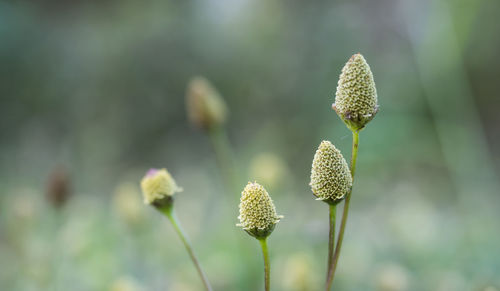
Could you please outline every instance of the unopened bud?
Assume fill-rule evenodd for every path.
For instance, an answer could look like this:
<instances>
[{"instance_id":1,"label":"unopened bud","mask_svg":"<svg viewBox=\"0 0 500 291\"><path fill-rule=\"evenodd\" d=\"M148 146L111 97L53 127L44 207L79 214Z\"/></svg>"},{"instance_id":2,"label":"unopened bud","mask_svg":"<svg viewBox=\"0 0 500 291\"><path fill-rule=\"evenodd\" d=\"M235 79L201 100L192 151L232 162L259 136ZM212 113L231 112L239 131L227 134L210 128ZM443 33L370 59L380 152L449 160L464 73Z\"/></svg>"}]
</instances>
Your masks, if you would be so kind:
<instances>
[{"instance_id":1,"label":"unopened bud","mask_svg":"<svg viewBox=\"0 0 500 291\"><path fill-rule=\"evenodd\" d=\"M249 182L242 192L239 208L240 208L240 214L238 218L240 221L239 227L240 226L249 234L259 239L265 238L271 234L275 226L283 216L277 215L275 207L271 198L268 193L264 188L264 187L255 182L251 183Z\"/></svg>"},{"instance_id":2,"label":"unopened bud","mask_svg":"<svg viewBox=\"0 0 500 291\"><path fill-rule=\"evenodd\" d=\"M116 213L127 225L132 227L140 225L140 224L144 218L144 208L140 203L140 197L137 190L137 185L130 182L123 182L118 185L115 191L113 199L113 206Z\"/></svg>"},{"instance_id":3,"label":"unopened bud","mask_svg":"<svg viewBox=\"0 0 500 291\"><path fill-rule=\"evenodd\" d=\"M142 190L145 204L151 204L157 207L160 207L172 204L174 194L182 191L182 188L178 187L175 181L170 174L166 169L150 169L142 180L141 185Z\"/></svg>"},{"instance_id":4,"label":"unopened bud","mask_svg":"<svg viewBox=\"0 0 500 291\"><path fill-rule=\"evenodd\" d=\"M350 190L352 186L352 177L346 161L339 150L329 141L322 141L314 156L312 165L310 185L313 193L318 199L330 204L336 204L340 202Z\"/></svg>"},{"instance_id":5,"label":"unopened bud","mask_svg":"<svg viewBox=\"0 0 500 291\"><path fill-rule=\"evenodd\" d=\"M194 125L205 130L209 130L225 122L227 114L227 108L225 102L215 88L210 84L208 80L202 77L195 77L190 81L188 85L186 98L188 118Z\"/></svg>"},{"instance_id":6,"label":"unopened bud","mask_svg":"<svg viewBox=\"0 0 500 291\"><path fill-rule=\"evenodd\" d=\"M56 208L59 208L63 206L71 195L70 184L70 179L69 174L65 168L61 166L52 171L48 179L46 196L48 201Z\"/></svg>"},{"instance_id":7,"label":"unopened bud","mask_svg":"<svg viewBox=\"0 0 500 291\"><path fill-rule=\"evenodd\" d=\"M377 95L375 84L371 70L367 62L361 54L355 54L349 60L343 68L338 83L335 101L333 108L341 118L352 131L358 131L363 128L367 123L373 119L378 110Z\"/></svg>"}]
</instances>

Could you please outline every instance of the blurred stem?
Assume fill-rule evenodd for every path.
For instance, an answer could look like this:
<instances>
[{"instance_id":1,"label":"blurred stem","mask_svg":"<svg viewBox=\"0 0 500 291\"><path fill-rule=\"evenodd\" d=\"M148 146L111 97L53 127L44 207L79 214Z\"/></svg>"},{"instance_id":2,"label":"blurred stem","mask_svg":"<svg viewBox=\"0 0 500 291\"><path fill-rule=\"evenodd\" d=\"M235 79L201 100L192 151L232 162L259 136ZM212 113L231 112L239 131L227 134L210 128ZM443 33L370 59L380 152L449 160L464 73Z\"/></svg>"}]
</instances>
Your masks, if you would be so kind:
<instances>
[{"instance_id":1,"label":"blurred stem","mask_svg":"<svg viewBox=\"0 0 500 291\"><path fill-rule=\"evenodd\" d=\"M259 241L261 245L264 259L264 264L265 282L265 291L269 291L270 289L270 264L268 251L267 242L267 238L262 238L264 239L259 239Z\"/></svg>"},{"instance_id":2,"label":"blurred stem","mask_svg":"<svg viewBox=\"0 0 500 291\"><path fill-rule=\"evenodd\" d=\"M217 163L224 180L227 192L233 192L234 195L239 193L236 186L236 175L235 171L232 147L231 146L225 130L222 126L215 126L212 128L208 129L208 134L212 144L212 146L216 156Z\"/></svg>"},{"instance_id":3,"label":"blurred stem","mask_svg":"<svg viewBox=\"0 0 500 291\"><path fill-rule=\"evenodd\" d=\"M60 280L65 270L62 266L64 262L64 258L65 252L64 245L62 241L61 232L64 227L64 221L65 221L63 212L61 208L52 208L55 210L53 219L55 226L53 237L53 241L56 247L53 248L53 256L52 254L53 262L52 270L53 272L52 277L52 281L48 284L52 283L53 290L59 290Z\"/></svg>"},{"instance_id":4,"label":"blurred stem","mask_svg":"<svg viewBox=\"0 0 500 291\"><path fill-rule=\"evenodd\" d=\"M175 230L179 236L187 251L195 267L201 278L205 288L208 291L212 291L210 284L205 274L202 269L189 241L178 221L173 208L173 205L163 207L159 209L171 222Z\"/></svg>"},{"instance_id":5,"label":"blurred stem","mask_svg":"<svg viewBox=\"0 0 500 291\"><path fill-rule=\"evenodd\" d=\"M327 279L332 268L335 240L335 234L336 212L336 205L329 205L329 236L328 253L327 274Z\"/></svg>"},{"instance_id":6,"label":"blurred stem","mask_svg":"<svg viewBox=\"0 0 500 291\"><path fill-rule=\"evenodd\" d=\"M352 193L352 187L346 197L344 205L342 218L340 226L336 249L335 250L333 258L333 266L328 275L326 287L326 290L330 290L333 282L335 273L337 266L342 244L348 215L350 200ZM353 135L352 151L351 160L351 174L354 183L354 178L355 174L357 157L358 152L359 136L359 130L357 131L352 131Z\"/></svg>"}]
</instances>

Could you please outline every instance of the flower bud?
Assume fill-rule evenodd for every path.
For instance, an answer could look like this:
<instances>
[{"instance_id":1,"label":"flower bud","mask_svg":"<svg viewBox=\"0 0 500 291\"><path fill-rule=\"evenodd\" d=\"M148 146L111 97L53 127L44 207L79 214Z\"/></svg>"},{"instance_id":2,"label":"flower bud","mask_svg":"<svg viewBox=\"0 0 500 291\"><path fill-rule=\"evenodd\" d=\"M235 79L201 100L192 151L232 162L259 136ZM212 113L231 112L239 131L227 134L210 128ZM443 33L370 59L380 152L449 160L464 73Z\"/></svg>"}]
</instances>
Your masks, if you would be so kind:
<instances>
[{"instance_id":1,"label":"flower bud","mask_svg":"<svg viewBox=\"0 0 500 291\"><path fill-rule=\"evenodd\" d=\"M251 183L249 182L242 192L239 208L240 208L240 214L238 218L241 222L236 226L241 226L246 232L257 239L261 239L265 238L271 234L275 226L283 217L276 214L275 207L271 198L264 187L255 182Z\"/></svg>"},{"instance_id":2,"label":"flower bud","mask_svg":"<svg viewBox=\"0 0 500 291\"><path fill-rule=\"evenodd\" d=\"M140 284L134 279L128 276L124 276L117 278L111 285L109 290L112 291L137 291L144 290Z\"/></svg>"},{"instance_id":3,"label":"flower bud","mask_svg":"<svg viewBox=\"0 0 500 291\"><path fill-rule=\"evenodd\" d=\"M130 182L123 182L118 185L115 190L113 200L113 207L115 212L124 223L128 226L132 227L139 226L144 219L144 207L138 203L140 200L137 189L136 185Z\"/></svg>"},{"instance_id":4,"label":"flower bud","mask_svg":"<svg viewBox=\"0 0 500 291\"><path fill-rule=\"evenodd\" d=\"M175 181L171 176L169 172L165 169L150 169L143 178L141 182L141 186L143 194L145 204L151 204L157 207L160 207L170 205L173 201L173 195L177 192L181 192L182 188L178 187Z\"/></svg>"},{"instance_id":5,"label":"flower bud","mask_svg":"<svg viewBox=\"0 0 500 291\"><path fill-rule=\"evenodd\" d=\"M291 291L306 291L311 290L311 286L317 285L317 272L315 272L314 267L315 265L313 260L309 254L305 253L296 253L287 256L287 259L284 265L284 274L286 274L283 279L283 289Z\"/></svg>"},{"instance_id":6,"label":"flower bud","mask_svg":"<svg viewBox=\"0 0 500 291\"><path fill-rule=\"evenodd\" d=\"M71 195L70 179L68 171L61 165L52 171L48 179L46 196L48 201L56 208L61 208L66 203L68 199Z\"/></svg>"},{"instance_id":7,"label":"flower bud","mask_svg":"<svg viewBox=\"0 0 500 291\"><path fill-rule=\"evenodd\" d=\"M393 263L385 263L377 266L376 279L377 290L382 291L400 291L409 290L409 275L407 270L403 266ZM445 288L448 290L453 290L453 288L451 289Z\"/></svg>"},{"instance_id":8,"label":"flower bud","mask_svg":"<svg viewBox=\"0 0 500 291\"><path fill-rule=\"evenodd\" d=\"M227 108L225 102L213 86L209 82L209 81L202 77L195 77L189 82L187 90L186 101L188 117L191 123L200 128L207 130L209 130L225 122L227 114Z\"/></svg>"},{"instance_id":9,"label":"flower bud","mask_svg":"<svg viewBox=\"0 0 500 291\"><path fill-rule=\"evenodd\" d=\"M254 177L258 180L264 183L271 190L277 186L281 186L282 182L286 177L288 173L288 168L285 162L282 158L275 154L271 153L261 153L254 157L251 162L250 167L250 176Z\"/></svg>"},{"instance_id":10,"label":"flower bud","mask_svg":"<svg viewBox=\"0 0 500 291\"><path fill-rule=\"evenodd\" d=\"M363 128L368 122L372 120L378 110L377 95L375 84L372 73L368 64L362 55L358 53L352 56L343 68L338 83L336 94L335 102L332 107L346 124L352 131L357 131Z\"/></svg>"},{"instance_id":11,"label":"flower bud","mask_svg":"<svg viewBox=\"0 0 500 291\"><path fill-rule=\"evenodd\" d=\"M311 173L311 179L310 184L312 191L317 198L317 200L321 200L329 204L337 204L342 200L352 187L352 177L346 161L339 150L329 141L322 141L314 156Z\"/></svg>"}]
</instances>

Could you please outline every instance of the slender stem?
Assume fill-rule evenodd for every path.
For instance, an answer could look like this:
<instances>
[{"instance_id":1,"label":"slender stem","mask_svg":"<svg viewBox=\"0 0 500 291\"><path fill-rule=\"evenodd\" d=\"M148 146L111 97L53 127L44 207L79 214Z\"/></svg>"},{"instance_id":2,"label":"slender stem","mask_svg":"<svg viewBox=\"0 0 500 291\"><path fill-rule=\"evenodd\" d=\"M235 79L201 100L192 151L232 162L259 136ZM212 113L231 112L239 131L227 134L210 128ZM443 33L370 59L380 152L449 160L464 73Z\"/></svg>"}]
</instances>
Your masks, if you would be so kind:
<instances>
[{"instance_id":1,"label":"slender stem","mask_svg":"<svg viewBox=\"0 0 500 291\"><path fill-rule=\"evenodd\" d=\"M213 150L214 150L218 166L220 170L224 180L227 192L235 192L232 194L239 194L236 184L236 176L234 164L234 158L233 152L226 133L222 126L217 126L208 130L208 134L212 144Z\"/></svg>"},{"instance_id":2,"label":"slender stem","mask_svg":"<svg viewBox=\"0 0 500 291\"><path fill-rule=\"evenodd\" d=\"M266 238L262 238L264 239L259 239L262 249L264 260L265 283L265 291L269 291L270 289L270 264L268 250Z\"/></svg>"},{"instance_id":3,"label":"slender stem","mask_svg":"<svg viewBox=\"0 0 500 291\"><path fill-rule=\"evenodd\" d=\"M163 208L159 209L162 213L164 213L171 222L175 230L179 236L187 251L195 267L201 278L205 288L208 291L212 291L212 289L208 280L208 279L203 271L195 254L188 239L179 223L172 206L168 206Z\"/></svg>"},{"instance_id":4,"label":"slender stem","mask_svg":"<svg viewBox=\"0 0 500 291\"><path fill-rule=\"evenodd\" d=\"M332 267L334 250L335 240L335 234L336 212L336 205L329 205L329 236L328 253L327 274L327 279Z\"/></svg>"},{"instance_id":5,"label":"slender stem","mask_svg":"<svg viewBox=\"0 0 500 291\"><path fill-rule=\"evenodd\" d=\"M344 204L343 213L341 221L337 243L333 258L333 266L329 273L327 282L327 286L326 290L330 290L332 285L335 273L337 266L342 244L348 215L350 200L352 192L352 187L347 195ZM359 136L359 131L353 131L353 139L351 161L351 174L354 183L354 178L356 167L357 156L358 152Z\"/></svg>"}]
</instances>

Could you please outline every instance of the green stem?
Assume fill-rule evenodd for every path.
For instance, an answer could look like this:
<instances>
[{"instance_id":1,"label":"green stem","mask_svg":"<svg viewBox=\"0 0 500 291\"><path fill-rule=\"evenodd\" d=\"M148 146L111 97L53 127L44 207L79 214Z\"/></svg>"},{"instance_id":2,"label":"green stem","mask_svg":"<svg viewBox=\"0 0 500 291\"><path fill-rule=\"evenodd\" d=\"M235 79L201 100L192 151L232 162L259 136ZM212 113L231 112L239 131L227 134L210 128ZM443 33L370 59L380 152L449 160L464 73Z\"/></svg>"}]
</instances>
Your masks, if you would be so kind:
<instances>
[{"instance_id":1,"label":"green stem","mask_svg":"<svg viewBox=\"0 0 500 291\"><path fill-rule=\"evenodd\" d=\"M233 153L229 140L225 131L222 126L217 126L208 130L208 134L215 154L217 163L223 177L226 187L226 191L231 192L234 194L239 194L236 184L236 176L234 164Z\"/></svg>"},{"instance_id":2,"label":"green stem","mask_svg":"<svg viewBox=\"0 0 500 291\"><path fill-rule=\"evenodd\" d=\"M262 251L264 259L264 263L265 281L265 291L269 291L270 289L270 264L268 250L266 238L262 238L264 239L259 239L262 249Z\"/></svg>"},{"instance_id":3,"label":"green stem","mask_svg":"<svg viewBox=\"0 0 500 291\"><path fill-rule=\"evenodd\" d=\"M202 269L189 241L178 221L173 209L173 206L170 205L159 209L171 222L175 230L179 236L187 251L195 267L201 278L205 288L208 291L212 291L210 284L205 274Z\"/></svg>"},{"instance_id":4,"label":"green stem","mask_svg":"<svg viewBox=\"0 0 500 291\"><path fill-rule=\"evenodd\" d=\"M336 209L336 205L329 205L329 236L328 253L327 274L327 279L332 268L335 241L335 233Z\"/></svg>"},{"instance_id":5,"label":"green stem","mask_svg":"<svg viewBox=\"0 0 500 291\"><path fill-rule=\"evenodd\" d=\"M326 290L330 290L333 282L335 273L337 266L340 253L342 245L346 223L348 215L350 200L352 192L352 188L351 188L345 199L342 218L340 226L339 234L336 248L334 253L333 262L333 266L328 275ZM359 131L353 131L353 142L352 146L351 167L351 174L354 183L354 178L356 167L357 156L358 152L359 138Z\"/></svg>"}]
</instances>

